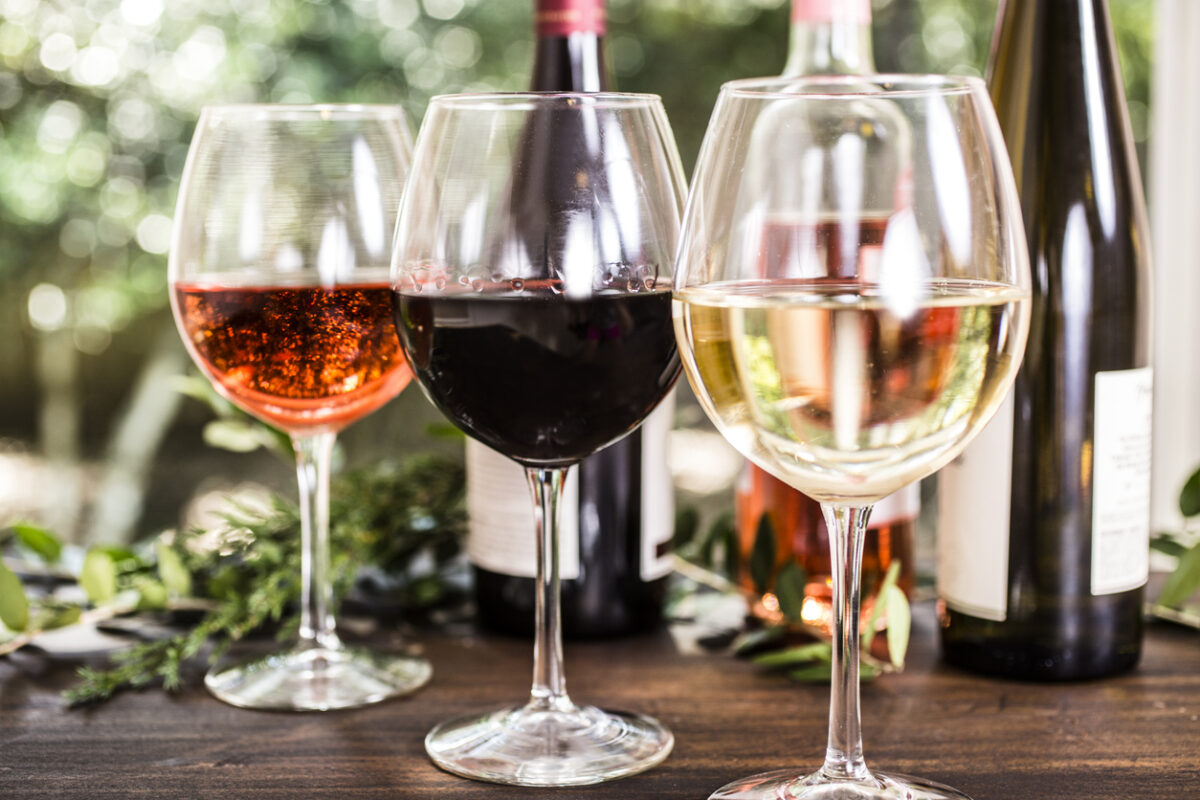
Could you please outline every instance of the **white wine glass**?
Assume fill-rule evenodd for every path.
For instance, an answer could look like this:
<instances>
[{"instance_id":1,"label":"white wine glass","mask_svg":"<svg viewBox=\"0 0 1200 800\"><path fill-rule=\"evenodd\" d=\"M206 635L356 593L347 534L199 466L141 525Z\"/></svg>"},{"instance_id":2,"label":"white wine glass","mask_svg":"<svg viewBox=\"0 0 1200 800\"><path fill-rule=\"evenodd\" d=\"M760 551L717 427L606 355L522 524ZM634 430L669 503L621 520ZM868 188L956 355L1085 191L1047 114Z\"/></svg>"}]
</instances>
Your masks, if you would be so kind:
<instances>
[{"instance_id":1,"label":"white wine glass","mask_svg":"<svg viewBox=\"0 0 1200 800\"><path fill-rule=\"evenodd\" d=\"M286 651L242 662L215 665L204 679L211 693L233 705L258 709L321 710L360 706L411 692L427 682L432 672L427 660L400 652L380 652L345 646L335 630L330 579L329 516L330 461L337 431L391 400L412 379L395 330L389 272L395 220L411 158L411 138L403 112L395 106L314 105L233 105L204 108L191 144L179 194L169 266L172 307L180 333L194 361L222 395L247 412L289 434L296 457L302 542L299 639Z\"/></svg>"},{"instance_id":2,"label":"white wine glass","mask_svg":"<svg viewBox=\"0 0 1200 800\"><path fill-rule=\"evenodd\" d=\"M859 701L859 574L863 537L873 503L932 473L957 455L994 414L1018 370L1028 329L1030 275L1021 215L1010 165L984 84L977 79L934 76L854 76L735 81L722 87L703 143L685 215L675 278L675 324L686 374L707 414L730 443L765 470L820 502L830 533L834 614L831 702L825 762L817 771L782 770L734 781L711 795L722 799L941 800L966 796L931 781L869 770L863 756Z\"/></svg>"}]
</instances>

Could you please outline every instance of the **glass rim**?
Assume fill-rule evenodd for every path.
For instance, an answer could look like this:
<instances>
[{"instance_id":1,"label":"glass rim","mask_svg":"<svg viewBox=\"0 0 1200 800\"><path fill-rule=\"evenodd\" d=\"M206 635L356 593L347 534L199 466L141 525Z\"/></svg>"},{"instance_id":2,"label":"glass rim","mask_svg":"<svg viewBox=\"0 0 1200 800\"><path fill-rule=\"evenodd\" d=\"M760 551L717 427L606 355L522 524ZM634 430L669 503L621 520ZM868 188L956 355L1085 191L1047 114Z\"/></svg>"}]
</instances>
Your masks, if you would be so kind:
<instances>
[{"instance_id":1,"label":"glass rim","mask_svg":"<svg viewBox=\"0 0 1200 800\"><path fill-rule=\"evenodd\" d=\"M964 75L886 73L866 75L821 75L738 79L721 84L720 94L745 98L776 99L847 99L861 97L913 97L925 95L945 96L986 91L986 83L979 77ZM851 87L851 91L837 91L835 87Z\"/></svg>"},{"instance_id":2,"label":"glass rim","mask_svg":"<svg viewBox=\"0 0 1200 800\"><path fill-rule=\"evenodd\" d=\"M325 120L407 118L403 108L398 104L370 103L314 103L310 104L288 103L220 103L203 106L200 114L204 116L227 116L231 114L247 115L254 119L302 120L313 119Z\"/></svg>"},{"instance_id":3,"label":"glass rim","mask_svg":"<svg viewBox=\"0 0 1200 800\"><path fill-rule=\"evenodd\" d=\"M523 91L519 92L477 92L436 95L429 102L430 109L435 106L446 108L469 108L492 111L505 110L525 110L557 104L568 106L576 104L593 108L630 108L662 106L662 98L659 94L608 91L598 92Z\"/></svg>"}]
</instances>

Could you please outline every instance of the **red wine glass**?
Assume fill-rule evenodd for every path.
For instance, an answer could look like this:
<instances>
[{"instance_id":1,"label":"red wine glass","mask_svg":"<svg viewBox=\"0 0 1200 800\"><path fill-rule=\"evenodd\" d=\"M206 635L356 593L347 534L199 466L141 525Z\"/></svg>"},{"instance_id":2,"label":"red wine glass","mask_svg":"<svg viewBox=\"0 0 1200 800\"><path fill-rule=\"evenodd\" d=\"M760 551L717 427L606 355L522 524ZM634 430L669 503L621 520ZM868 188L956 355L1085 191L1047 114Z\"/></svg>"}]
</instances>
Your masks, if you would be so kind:
<instances>
[{"instance_id":1,"label":"red wine glass","mask_svg":"<svg viewBox=\"0 0 1200 800\"><path fill-rule=\"evenodd\" d=\"M869 770L863 756L859 702L859 576L864 535L873 503L946 465L977 435L1000 405L1019 367L1029 324L1030 274L1020 209L1005 148L982 80L925 76L856 76L739 81L723 86L702 145L682 230L675 286L676 327L686 373L705 410L728 441L762 468L820 503L830 534L834 646L828 740L823 767L812 773L786 770L739 779L716 791L712 800L963 800L964 794L930 781Z\"/></svg>"},{"instance_id":2,"label":"red wine glass","mask_svg":"<svg viewBox=\"0 0 1200 800\"><path fill-rule=\"evenodd\" d=\"M669 125L657 96L602 94L449 95L433 99L418 135L412 176L401 209L393 268L401 339L420 386L433 403L462 431L524 466L536 511L537 543L534 672L530 701L441 723L428 734L425 747L434 762L448 771L480 780L528 786L562 786L594 783L639 772L661 762L672 748L673 735L653 718L576 704L567 694L562 663L557 546L558 508L567 468L635 429L672 388L681 369L672 327L670 283L685 185Z\"/></svg>"},{"instance_id":3,"label":"red wine glass","mask_svg":"<svg viewBox=\"0 0 1200 800\"><path fill-rule=\"evenodd\" d=\"M265 709L320 710L360 706L415 690L428 681L432 670L425 659L345 646L335 628L329 570L329 484L331 455L337 431L391 400L412 378L395 329L388 273L396 212L411 158L411 136L398 107L233 105L204 108L192 141L179 194L169 268L172 306L181 335L194 361L222 395L251 414L289 433L295 454L299 487L302 547L299 639L287 651L240 663L218 664L206 675L206 685L218 698L237 706Z\"/></svg>"}]
</instances>

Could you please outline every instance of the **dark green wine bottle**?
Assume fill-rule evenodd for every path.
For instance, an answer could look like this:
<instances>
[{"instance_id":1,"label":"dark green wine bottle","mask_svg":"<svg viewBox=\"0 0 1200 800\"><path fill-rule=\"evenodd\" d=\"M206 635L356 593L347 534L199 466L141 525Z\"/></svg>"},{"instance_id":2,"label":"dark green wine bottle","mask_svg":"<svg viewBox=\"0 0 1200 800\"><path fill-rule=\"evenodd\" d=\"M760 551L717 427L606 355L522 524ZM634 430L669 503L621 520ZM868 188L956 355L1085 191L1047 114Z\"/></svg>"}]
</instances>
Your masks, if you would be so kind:
<instances>
[{"instance_id":1,"label":"dark green wine bottle","mask_svg":"<svg viewBox=\"0 0 1200 800\"><path fill-rule=\"evenodd\" d=\"M1016 174L1033 270L1033 315L1024 362L1006 407L961 458L939 477L938 572L943 656L948 663L988 674L1031 679L1081 679L1120 672L1135 666L1140 656L1143 594L1148 560L1152 382L1150 332L1151 274L1143 194L1105 0L1004 0L989 64L989 84Z\"/></svg>"}]
</instances>

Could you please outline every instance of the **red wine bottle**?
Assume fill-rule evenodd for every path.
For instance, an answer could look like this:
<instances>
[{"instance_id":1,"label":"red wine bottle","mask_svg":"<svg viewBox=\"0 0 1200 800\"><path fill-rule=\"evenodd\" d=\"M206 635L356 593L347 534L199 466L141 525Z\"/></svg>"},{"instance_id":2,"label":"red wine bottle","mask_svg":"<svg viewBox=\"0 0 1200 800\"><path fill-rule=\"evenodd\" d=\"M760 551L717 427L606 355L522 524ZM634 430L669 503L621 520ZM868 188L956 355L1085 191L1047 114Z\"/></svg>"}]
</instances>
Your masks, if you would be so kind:
<instances>
[{"instance_id":1,"label":"red wine bottle","mask_svg":"<svg viewBox=\"0 0 1200 800\"><path fill-rule=\"evenodd\" d=\"M673 528L673 488L666 462L666 442L671 426L672 402L669 396L638 430L586 459L570 471L562 503L559 536L563 636L576 638L620 635L648 629L660 622L671 561L668 548ZM473 565L477 618L482 626L493 631L523 635L533 632L535 547L533 510L523 470L514 462L470 439L467 446L468 506L471 518L467 553ZM534 16L537 38L531 91L597 92L612 88L604 50L605 14L603 0L537 0ZM555 152L551 158L552 120L534 120L542 129L529 131L532 163L521 180L545 182L541 190L519 192L533 204L558 205L559 197L573 192L575 169L561 161L586 158L586 154ZM513 214L516 219L531 220L546 210L530 207ZM568 183L554 178L557 173L573 176Z\"/></svg>"},{"instance_id":2,"label":"red wine bottle","mask_svg":"<svg viewBox=\"0 0 1200 800\"><path fill-rule=\"evenodd\" d=\"M989 84L1016 174L1033 269L1033 304L1029 341L1010 401L957 462L944 469L939 478L939 584L942 650L946 662L979 672L1023 679L1084 679L1133 668L1140 655L1143 591L1148 569L1152 388L1150 326L1151 280L1143 192L1130 130L1111 26L1105 0L1007 0L1002 4L989 67Z\"/></svg>"},{"instance_id":3,"label":"red wine bottle","mask_svg":"<svg viewBox=\"0 0 1200 800\"><path fill-rule=\"evenodd\" d=\"M789 611L793 621L828 629L832 621L829 540L819 504L750 462L746 461L735 495L740 562L739 581L751 598L750 612L771 623L781 622ZM789 50L783 76L823 74L868 74L874 72L870 0L792 0ZM864 540L862 587L864 592L863 613L868 616L874 604L873 593L894 561L900 565L899 586L910 594L915 572L915 525L920 509L919 484L913 484L874 506ZM799 621L793 609L782 609L777 594L776 577L791 564L798 566L805 578ZM780 264L788 258L787 250L807 234L792 225L776 225L767 229L772 238L764 243L764 260ZM776 554L770 575L758 574L750 568L755 550ZM773 543L761 539L773 533Z\"/></svg>"}]
</instances>

